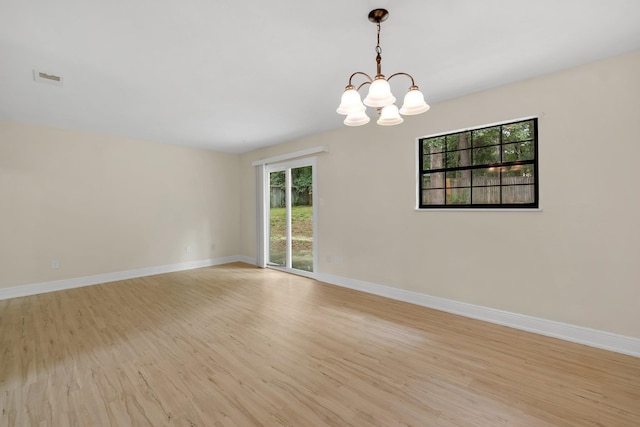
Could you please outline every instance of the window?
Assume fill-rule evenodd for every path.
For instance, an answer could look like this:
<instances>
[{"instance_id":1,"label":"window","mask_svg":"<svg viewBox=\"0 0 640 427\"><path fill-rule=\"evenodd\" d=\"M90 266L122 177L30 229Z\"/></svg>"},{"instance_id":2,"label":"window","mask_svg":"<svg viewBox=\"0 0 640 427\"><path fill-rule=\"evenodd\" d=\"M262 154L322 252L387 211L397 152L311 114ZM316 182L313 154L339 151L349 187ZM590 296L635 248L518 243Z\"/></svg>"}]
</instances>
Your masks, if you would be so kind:
<instances>
[{"instance_id":1,"label":"window","mask_svg":"<svg viewBox=\"0 0 640 427\"><path fill-rule=\"evenodd\" d=\"M420 171L419 182L419 207L424 209L443 208L538 208L538 169L537 118L440 135L427 137L419 139L418 149Z\"/></svg>"}]
</instances>

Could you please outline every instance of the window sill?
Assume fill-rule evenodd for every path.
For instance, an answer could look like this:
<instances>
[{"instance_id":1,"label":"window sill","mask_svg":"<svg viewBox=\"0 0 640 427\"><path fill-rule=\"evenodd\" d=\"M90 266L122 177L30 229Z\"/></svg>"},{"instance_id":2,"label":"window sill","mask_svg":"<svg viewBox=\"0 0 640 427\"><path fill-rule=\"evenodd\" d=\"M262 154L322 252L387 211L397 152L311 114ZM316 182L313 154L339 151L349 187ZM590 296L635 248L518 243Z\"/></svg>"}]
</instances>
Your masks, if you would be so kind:
<instances>
[{"instance_id":1,"label":"window sill","mask_svg":"<svg viewBox=\"0 0 640 427\"><path fill-rule=\"evenodd\" d=\"M543 208L452 208L433 208L425 209L415 208L414 210L417 212L543 212Z\"/></svg>"}]
</instances>

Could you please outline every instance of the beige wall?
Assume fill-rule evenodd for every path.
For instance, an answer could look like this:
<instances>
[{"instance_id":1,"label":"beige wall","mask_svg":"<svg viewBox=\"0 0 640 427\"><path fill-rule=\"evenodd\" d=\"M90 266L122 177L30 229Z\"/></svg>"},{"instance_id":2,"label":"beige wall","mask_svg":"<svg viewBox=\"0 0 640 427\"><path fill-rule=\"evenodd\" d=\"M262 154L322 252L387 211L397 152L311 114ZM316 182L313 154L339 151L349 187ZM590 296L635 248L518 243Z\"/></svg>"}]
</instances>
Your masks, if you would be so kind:
<instances>
[{"instance_id":1,"label":"beige wall","mask_svg":"<svg viewBox=\"0 0 640 427\"><path fill-rule=\"evenodd\" d=\"M640 153L636 125L640 112L640 51L579 68L437 104L425 115L408 118L403 126L385 128L370 124L364 127L340 129L238 156L5 121L0 121L0 288L234 255L255 256L255 176L251 161L319 145L328 145L331 152L318 155L319 259L318 271L460 301L640 338L640 238L637 163ZM539 116L541 212L415 212L415 138L420 136L524 117ZM52 259L60 260L60 270L50 269ZM186 245L193 247L190 255L183 253ZM428 97L429 82L421 83Z\"/></svg>"},{"instance_id":2,"label":"beige wall","mask_svg":"<svg viewBox=\"0 0 640 427\"><path fill-rule=\"evenodd\" d=\"M0 121L0 288L205 259L236 255L240 252L237 237L239 233L237 184L238 156L207 151L5 121ZM50 262L55 259L60 261L60 270L52 270ZM191 254L185 255L184 246L191 246Z\"/></svg>"},{"instance_id":3,"label":"beige wall","mask_svg":"<svg viewBox=\"0 0 640 427\"><path fill-rule=\"evenodd\" d=\"M255 256L255 179L251 161L320 145L330 146L330 152L318 156L318 194L313 196L318 204L319 271L464 302L640 338L640 198L638 170L640 151L637 122L640 114L640 51L608 60L434 105L427 114L408 118L401 127L383 128L372 123L360 128L344 128L242 155L242 250L245 255ZM415 212L415 137L530 116L539 116L539 140L541 212ZM420 82L428 97L428 82Z\"/></svg>"}]
</instances>

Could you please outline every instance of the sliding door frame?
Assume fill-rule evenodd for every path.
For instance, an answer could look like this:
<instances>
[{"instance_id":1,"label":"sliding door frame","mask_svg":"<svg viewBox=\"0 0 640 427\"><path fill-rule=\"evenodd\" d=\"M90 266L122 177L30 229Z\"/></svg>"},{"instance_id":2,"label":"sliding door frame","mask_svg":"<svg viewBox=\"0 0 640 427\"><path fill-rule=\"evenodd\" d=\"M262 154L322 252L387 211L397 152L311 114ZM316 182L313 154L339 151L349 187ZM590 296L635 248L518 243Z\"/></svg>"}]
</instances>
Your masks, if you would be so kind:
<instances>
[{"instance_id":1,"label":"sliding door frame","mask_svg":"<svg viewBox=\"0 0 640 427\"><path fill-rule=\"evenodd\" d=\"M261 242L258 253L263 258L258 260L258 265L308 277L316 278L318 263L318 235L317 230L318 220L316 199L318 195L317 190L317 157L309 157L268 164L264 164L262 180L262 209L257 209L258 213L262 218L257 218L261 223ZM313 225L312 229L313 235L312 249L313 253L313 272L292 268L291 208L292 204L291 189L291 169L312 166L312 194L313 200L312 205ZM287 244L285 262L285 266L269 265L270 205L270 172L285 171L286 193L286 236Z\"/></svg>"}]
</instances>

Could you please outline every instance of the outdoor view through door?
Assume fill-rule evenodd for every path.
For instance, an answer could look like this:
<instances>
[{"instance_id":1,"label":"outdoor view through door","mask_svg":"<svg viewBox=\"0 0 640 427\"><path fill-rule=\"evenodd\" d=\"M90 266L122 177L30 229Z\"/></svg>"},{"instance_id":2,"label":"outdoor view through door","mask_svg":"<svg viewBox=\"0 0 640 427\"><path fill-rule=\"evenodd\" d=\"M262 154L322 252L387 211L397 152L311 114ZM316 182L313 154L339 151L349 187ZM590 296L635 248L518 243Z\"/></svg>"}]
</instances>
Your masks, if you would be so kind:
<instances>
[{"instance_id":1,"label":"outdoor view through door","mask_svg":"<svg viewBox=\"0 0 640 427\"><path fill-rule=\"evenodd\" d=\"M311 165L297 167L285 167L279 170L271 170L268 177L270 202L269 211L269 248L268 261L269 265L295 269L310 272L314 271L314 258L313 249L314 245L313 220L313 169Z\"/></svg>"}]
</instances>

